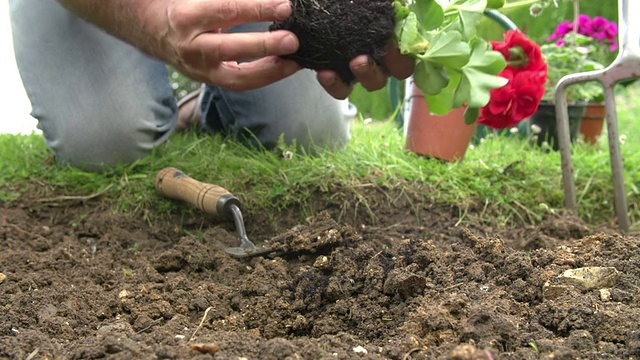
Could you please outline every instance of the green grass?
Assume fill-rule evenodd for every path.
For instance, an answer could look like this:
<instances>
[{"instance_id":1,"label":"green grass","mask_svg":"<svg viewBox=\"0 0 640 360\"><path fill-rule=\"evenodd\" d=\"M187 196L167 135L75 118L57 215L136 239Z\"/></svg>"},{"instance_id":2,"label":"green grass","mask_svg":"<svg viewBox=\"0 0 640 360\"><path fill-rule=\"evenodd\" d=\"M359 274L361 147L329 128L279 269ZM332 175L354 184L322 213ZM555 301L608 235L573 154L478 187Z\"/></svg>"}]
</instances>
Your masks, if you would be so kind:
<instances>
[{"instance_id":1,"label":"green grass","mask_svg":"<svg viewBox=\"0 0 640 360\"><path fill-rule=\"evenodd\" d=\"M372 184L384 188L413 192L431 189L423 195L435 201L459 205L462 215L471 215L495 226L510 226L538 222L549 212L563 210L564 204L559 153L548 153L530 147L527 141L517 137L492 136L468 151L464 161L454 164L426 158L405 151L403 137L391 122L366 124L360 120L355 124L353 139L345 151L322 151L314 157L295 151L290 161L281 156L284 148L274 152L252 150L217 136L204 136L191 133L177 134L148 158L103 174L89 173L49 162L50 154L41 136L0 135L0 201L10 202L23 196L46 198L62 195L88 197L98 194L109 201L114 211L164 213L176 208L175 203L161 198L154 192L155 173L167 166L178 167L194 178L226 187L242 199L247 209L276 213L280 210L295 205L306 204L319 193L330 198L337 187L356 199L362 198L362 188ZM602 139L596 147L578 143L574 148L574 161L581 217L590 224L597 225L614 218L613 189L606 139ZM640 125L635 119L636 100L640 98L640 88L636 85L626 89L619 89L618 110L621 133L626 136L623 148L630 217L636 227L640 217Z\"/></svg>"}]
</instances>

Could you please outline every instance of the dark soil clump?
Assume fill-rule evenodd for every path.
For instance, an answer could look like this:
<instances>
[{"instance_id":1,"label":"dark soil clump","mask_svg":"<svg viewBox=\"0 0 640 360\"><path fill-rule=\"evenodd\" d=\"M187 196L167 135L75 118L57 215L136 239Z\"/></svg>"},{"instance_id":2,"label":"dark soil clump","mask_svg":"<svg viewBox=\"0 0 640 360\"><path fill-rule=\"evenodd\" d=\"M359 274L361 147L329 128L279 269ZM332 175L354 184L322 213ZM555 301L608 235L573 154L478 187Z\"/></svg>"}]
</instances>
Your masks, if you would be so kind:
<instances>
[{"instance_id":1,"label":"dark soil clump","mask_svg":"<svg viewBox=\"0 0 640 360\"><path fill-rule=\"evenodd\" d=\"M386 46L393 34L395 23L395 15L392 1L386 0L292 0L293 14L286 20L272 24L271 30L285 29L295 33L300 42L300 49L295 53L284 57L294 60L304 67L316 70L328 69L336 71L344 82L351 83L355 78L349 67L350 60L359 55L370 55L379 66L383 64L382 60L386 51Z\"/></svg>"}]
</instances>

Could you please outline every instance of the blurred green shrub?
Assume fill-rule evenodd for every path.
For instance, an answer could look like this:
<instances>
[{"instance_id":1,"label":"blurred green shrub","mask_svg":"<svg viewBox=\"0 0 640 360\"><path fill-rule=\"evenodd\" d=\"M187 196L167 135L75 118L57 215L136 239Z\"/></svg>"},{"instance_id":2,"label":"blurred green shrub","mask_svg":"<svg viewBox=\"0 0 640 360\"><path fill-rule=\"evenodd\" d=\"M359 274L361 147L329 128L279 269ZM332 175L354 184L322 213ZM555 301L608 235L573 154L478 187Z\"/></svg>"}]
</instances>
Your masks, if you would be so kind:
<instances>
[{"instance_id":1,"label":"blurred green shrub","mask_svg":"<svg viewBox=\"0 0 640 360\"><path fill-rule=\"evenodd\" d=\"M378 91L369 92L359 84L355 84L354 90L349 97L349 101L356 106L360 115L365 118L369 117L375 120L384 120L389 118L393 112L389 88L388 86Z\"/></svg>"}]
</instances>

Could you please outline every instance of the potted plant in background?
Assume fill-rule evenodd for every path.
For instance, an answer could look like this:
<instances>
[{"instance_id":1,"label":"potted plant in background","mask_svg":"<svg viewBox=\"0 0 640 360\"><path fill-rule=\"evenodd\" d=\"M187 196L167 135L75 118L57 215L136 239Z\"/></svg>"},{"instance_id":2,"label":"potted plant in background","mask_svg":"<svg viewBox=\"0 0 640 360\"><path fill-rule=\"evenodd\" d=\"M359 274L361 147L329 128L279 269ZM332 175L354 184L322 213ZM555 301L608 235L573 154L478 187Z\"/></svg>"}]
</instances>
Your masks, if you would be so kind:
<instances>
[{"instance_id":1,"label":"potted plant in background","mask_svg":"<svg viewBox=\"0 0 640 360\"><path fill-rule=\"evenodd\" d=\"M591 17L585 14L580 14L576 20L567 20L559 24L552 35L548 37L548 41L556 41L557 46L564 46L571 45L572 37L576 33L585 37L582 41L586 45L590 46L590 50L587 56L588 59L593 61L599 65L609 64L614 58L618 47L617 40L618 30L617 23L600 16ZM586 99L588 103L585 113L582 119L579 131L584 137L585 142L591 144L595 144L602 131L606 114L603 102L604 96L601 88L599 84L597 89L593 88L593 93L590 98Z\"/></svg>"},{"instance_id":2,"label":"potted plant in background","mask_svg":"<svg viewBox=\"0 0 640 360\"><path fill-rule=\"evenodd\" d=\"M411 110L406 131L406 148L414 152L450 161L462 159L474 133L476 121L495 127L508 127L529 116L535 111L544 91L543 86L547 69L533 69L534 64L544 64L538 46L519 31L506 32L504 41L490 43L477 36L476 26L487 9L487 0L458 0L454 1L416 0L412 1L396 0L396 36L402 52L416 58L416 67L410 91ZM538 86L525 85L525 77L520 78L519 73L530 71L529 76L535 71L537 75L533 84ZM440 140L445 146L460 142L463 146L462 150L446 150L435 142ZM510 4L511 7L530 5L531 1L527 0ZM525 96L522 88L537 88ZM532 101L526 106L519 106L525 98ZM436 121L436 127L431 127L430 121ZM461 141L454 140L460 135L464 137ZM531 93L540 95L532 98L528 97ZM539 59L529 59L536 54Z\"/></svg>"},{"instance_id":3,"label":"potted plant in background","mask_svg":"<svg viewBox=\"0 0 640 360\"><path fill-rule=\"evenodd\" d=\"M558 150L554 97L556 84L564 76L572 73L596 70L603 68L602 64L591 59L590 54L594 52L595 48L588 37L574 32L565 36L565 42L561 44L553 43L541 45L542 53L548 65L548 80L546 84L546 91L538 110L530 119L532 142L543 147L549 146L554 150ZM570 136L573 142L577 138L582 118L585 113L588 101L602 95L602 89L600 84L593 82L587 82L574 85L568 88L567 93L569 117L570 121Z\"/></svg>"}]
</instances>

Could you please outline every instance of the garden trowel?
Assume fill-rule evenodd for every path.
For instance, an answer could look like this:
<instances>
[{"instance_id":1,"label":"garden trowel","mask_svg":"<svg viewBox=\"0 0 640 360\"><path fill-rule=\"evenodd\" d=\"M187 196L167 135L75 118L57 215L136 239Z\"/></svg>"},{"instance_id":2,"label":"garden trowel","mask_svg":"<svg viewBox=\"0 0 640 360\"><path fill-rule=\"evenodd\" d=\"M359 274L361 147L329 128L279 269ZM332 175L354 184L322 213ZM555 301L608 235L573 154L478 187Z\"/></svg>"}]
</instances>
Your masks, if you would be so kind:
<instances>
[{"instance_id":1,"label":"garden trowel","mask_svg":"<svg viewBox=\"0 0 640 360\"><path fill-rule=\"evenodd\" d=\"M245 258L279 253L279 249L270 249L257 246L248 239L245 228L241 210L242 205L239 199L225 189L219 186L198 181L188 176L180 170L172 167L166 167L158 173L156 179L156 189L163 196L172 199L184 201L211 215L228 219L233 219L240 242L240 247L228 247L224 251L234 258Z\"/></svg>"}]
</instances>

